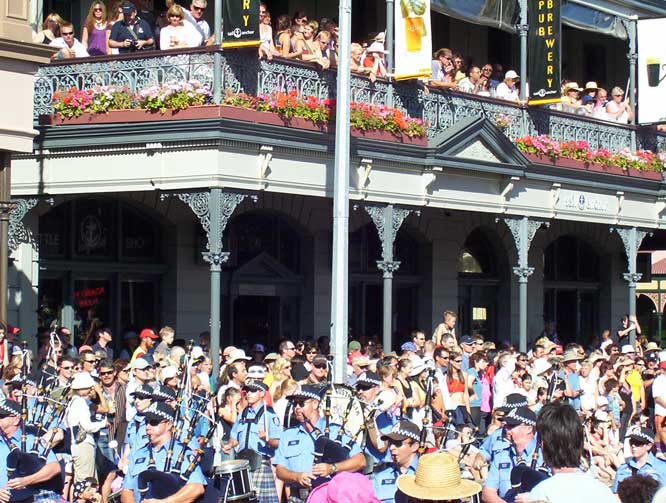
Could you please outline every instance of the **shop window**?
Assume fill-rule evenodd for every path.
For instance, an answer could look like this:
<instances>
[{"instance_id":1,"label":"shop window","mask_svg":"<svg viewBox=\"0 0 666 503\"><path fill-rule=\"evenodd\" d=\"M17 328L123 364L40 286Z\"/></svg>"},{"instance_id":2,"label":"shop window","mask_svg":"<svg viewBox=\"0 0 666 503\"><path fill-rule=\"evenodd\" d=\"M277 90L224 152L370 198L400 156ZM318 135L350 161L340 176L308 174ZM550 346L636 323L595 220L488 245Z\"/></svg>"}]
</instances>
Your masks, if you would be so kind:
<instances>
[{"instance_id":1,"label":"shop window","mask_svg":"<svg viewBox=\"0 0 666 503\"><path fill-rule=\"evenodd\" d=\"M482 275L490 277L496 276L497 272L492 245L482 230L475 230L467 238L461 254L459 258L459 273L464 274Z\"/></svg>"}]
</instances>

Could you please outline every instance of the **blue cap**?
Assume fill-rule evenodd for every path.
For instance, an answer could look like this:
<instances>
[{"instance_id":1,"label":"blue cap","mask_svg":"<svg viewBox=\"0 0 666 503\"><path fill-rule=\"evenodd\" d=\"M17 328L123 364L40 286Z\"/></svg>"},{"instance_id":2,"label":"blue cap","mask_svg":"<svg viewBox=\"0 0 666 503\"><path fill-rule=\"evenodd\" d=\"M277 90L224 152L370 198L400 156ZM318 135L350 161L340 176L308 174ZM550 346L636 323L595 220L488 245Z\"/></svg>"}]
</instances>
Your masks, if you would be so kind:
<instances>
[{"instance_id":1,"label":"blue cap","mask_svg":"<svg viewBox=\"0 0 666 503\"><path fill-rule=\"evenodd\" d=\"M417 347L416 346L413 342L409 341L410 342L406 342L401 345L401 350L404 351L410 351L415 352L417 351Z\"/></svg>"},{"instance_id":2,"label":"blue cap","mask_svg":"<svg viewBox=\"0 0 666 503\"><path fill-rule=\"evenodd\" d=\"M463 344L470 345L474 343L474 341L472 337L468 335L464 335L461 339L459 344Z\"/></svg>"},{"instance_id":3,"label":"blue cap","mask_svg":"<svg viewBox=\"0 0 666 503\"><path fill-rule=\"evenodd\" d=\"M129 14L137 10L136 7L133 3L129 2L125 2L122 7L122 10L123 14Z\"/></svg>"}]
</instances>

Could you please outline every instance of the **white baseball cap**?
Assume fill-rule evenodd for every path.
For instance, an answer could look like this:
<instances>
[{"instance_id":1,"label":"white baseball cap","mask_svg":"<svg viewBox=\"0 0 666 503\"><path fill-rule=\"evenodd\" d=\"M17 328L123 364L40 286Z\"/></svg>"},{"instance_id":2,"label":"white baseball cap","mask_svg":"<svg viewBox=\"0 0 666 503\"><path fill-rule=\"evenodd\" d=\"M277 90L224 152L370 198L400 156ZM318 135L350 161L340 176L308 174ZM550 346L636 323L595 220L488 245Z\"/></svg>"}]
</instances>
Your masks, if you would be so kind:
<instances>
[{"instance_id":1,"label":"white baseball cap","mask_svg":"<svg viewBox=\"0 0 666 503\"><path fill-rule=\"evenodd\" d=\"M634 348L631 344L627 344L622 346L621 351L622 354L631 354L636 352Z\"/></svg>"},{"instance_id":2,"label":"white baseball cap","mask_svg":"<svg viewBox=\"0 0 666 503\"><path fill-rule=\"evenodd\" d=\"M513 70L510 70L505 73L505 79L511 78L512 79L518 79L520 78L518 74Z\"/></svg>"},{"instance_id":3,"label":"white baseball cap","mask_svg":"<svg viewBox=\"0 0 666 503\"><path fill-rule=\"evenodd\" d=\"M251 359L252 358L248 357L243 349L235 349L230 352L228 357L226 361L228 363L232 363L239 360L243 360L250 361Z\"/></svg>"},{"instance_id":4,"label":"white baseball cap","mask_svg":"<svg viewBox=\"0 0 666 503\"><path fill-rule=\"evenodd\" d=\"M95 382L91 375L87 372L80 372L75 375L72 381L71 385L71 389L75 390L79 390L91 388L95 385Z\"/></svg>"}]
</instances>

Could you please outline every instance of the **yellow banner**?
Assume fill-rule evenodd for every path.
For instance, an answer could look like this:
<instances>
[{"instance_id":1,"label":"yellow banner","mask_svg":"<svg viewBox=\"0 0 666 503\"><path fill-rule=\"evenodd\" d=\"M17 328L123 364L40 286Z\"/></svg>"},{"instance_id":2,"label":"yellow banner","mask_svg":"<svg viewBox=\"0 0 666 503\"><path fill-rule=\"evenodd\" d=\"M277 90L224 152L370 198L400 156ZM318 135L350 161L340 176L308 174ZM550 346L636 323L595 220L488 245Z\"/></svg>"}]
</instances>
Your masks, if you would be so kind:
<instances>
[{"instance_id":1,"label":"yellow banner","mask_svg":"<svg viewBox=\"0 0 666 503\"><path fill-rule=\"evenodd\" d=\"M401 80L419 77L429 77L431 73L432 48L430 14L430 0L395 0L395 25L394 29L395 37L395 80Z\"/></svg>"}]
</instances>

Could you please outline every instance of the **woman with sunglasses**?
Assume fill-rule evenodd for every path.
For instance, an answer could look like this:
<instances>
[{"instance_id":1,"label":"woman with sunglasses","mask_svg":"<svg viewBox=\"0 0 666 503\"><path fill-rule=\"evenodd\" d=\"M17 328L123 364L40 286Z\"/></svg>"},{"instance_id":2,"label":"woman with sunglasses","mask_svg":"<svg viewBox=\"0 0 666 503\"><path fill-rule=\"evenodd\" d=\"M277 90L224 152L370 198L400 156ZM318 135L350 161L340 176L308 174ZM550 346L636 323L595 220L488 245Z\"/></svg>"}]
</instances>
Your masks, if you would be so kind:
<instances>
[{"instance_id":1,"label":"woman with sunglasses","mask_svg":"<svg viewBox=\"0 0 666 503\"><path fill-rule=\"evenodd\" d=\"M609 120L624 124L628 124L633 118L633 111L631 106L629 103L629 98L623 101L623 98L625 94L623 89L616 86L611 91L612 100L608 102L605 108L608 119Z\"/></svg>"},{"instance_id":2,"label":"woman with sunglasses","mask_svg":"<svg viewBox=\"0 0 666 503\"><path fill-rule=\"evenodd\" d=\"M447 369L446 381L449 394L449 398L447 401L447 411L453 422L456 425L473 422L471 417L470 398L466 376L462 368L462 353L451 351L450 356L449 365Z\"/></svg>"},{"instance_id":3,"label":"woman with sunglasses","mask_svg":"<svg viewBox=\"0 0 666 503\"><path fill-rule=\"evenodd\" d=\"M194 29L192 23L184 21L184 10L180 5L174 4L168 9L167 14L169 25L160 30L160 49L165 50L200 46L202 41L202 37L200 33Z\"/></svg>"},{"instance_id":4,"label":"woman with sunglasses","mask_svg":"<svg viewBox=\"0 0 666 503\"><path fill-rule=\"evenodd\" d=\"M108 46L108 40L111 28L111 24L107 21L107 13L105 4L102 2L93 2L90 8L83 26L81 43L88 49L88 53L92 56L96 56L110 54L110 49Z\"/></svg>"},{"instance_id":5,"label":"woman with sunglasses","mask_svg":"<svg viewBox=\"0 0 666 503\"><path fill-rule=\"evenodd\" d=\"M319 352L317 345L313 342L309 341L305 343L303 351L303 356L305 357L305 361L304 365L310 372L312 369L312 364L315 357Z\"/></svg>"},{"instance_id":6,"label":"woman with sunglasses","mask_svg":"<svg viewBox=\"0 0 666 503\"><path fill-rule=\"evenodd\" d=\"M42 30L33 36L33 43L49 45L54 40L60 36L60 28L65 21L58 13L52 11L46 18L42 26Z\"/></svg>"},{"instance_id":7,"label":"woman with sunglasses","mask_svg":"<svg viewBox=\"0 0 666 503\"><path fill-rule=\"evenodd\" d=\"M280 399L279 392L280 388L283 382L291 378L291 374L292 364L291 360L281 356L279 356L269 368L269 373L267 377L270 383L269 386L270 387L269 391L274 400Z\"/></svg>"}]
</instances>

